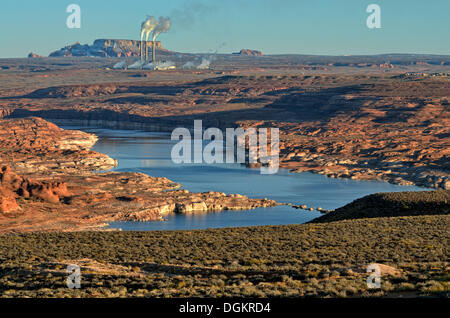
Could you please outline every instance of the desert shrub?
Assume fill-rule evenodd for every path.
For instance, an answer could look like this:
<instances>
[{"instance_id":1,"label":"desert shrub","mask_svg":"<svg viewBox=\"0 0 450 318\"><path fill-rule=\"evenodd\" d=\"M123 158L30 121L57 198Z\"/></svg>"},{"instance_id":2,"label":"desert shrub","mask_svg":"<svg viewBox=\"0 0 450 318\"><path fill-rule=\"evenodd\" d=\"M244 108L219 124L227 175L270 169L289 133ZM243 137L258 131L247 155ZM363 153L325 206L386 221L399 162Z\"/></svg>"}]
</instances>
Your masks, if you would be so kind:
<instances>
[{"instance_id":1,"label":"desert shrub","mask_svg":"<svg viewBox=\"0 0 450 318\"><path fill-rule=\"evenodd\" d=\"M32 297L80 297L88 295L92 297L145 297L232 296L252 295L306 297L346 297L352 295L374 295L362 288L363 277L349 270L375 262L389 264L402 270L403 276L399 278L383 279L381 292L406 291L413 285L418 293L433 295L445 294L449 277L446 271L448 233L450 215L350 220L323 224L312 224L223 229L180 232L102 232L6 234L0 238L0 296L15 297L23 296ZM102 274L93 270L84 272L81 291L71 291L65 287L65 260L89 259L94 266L98 261L104 266L121 265L124 269L116 273Z\"/></svg>"}]
</instances>

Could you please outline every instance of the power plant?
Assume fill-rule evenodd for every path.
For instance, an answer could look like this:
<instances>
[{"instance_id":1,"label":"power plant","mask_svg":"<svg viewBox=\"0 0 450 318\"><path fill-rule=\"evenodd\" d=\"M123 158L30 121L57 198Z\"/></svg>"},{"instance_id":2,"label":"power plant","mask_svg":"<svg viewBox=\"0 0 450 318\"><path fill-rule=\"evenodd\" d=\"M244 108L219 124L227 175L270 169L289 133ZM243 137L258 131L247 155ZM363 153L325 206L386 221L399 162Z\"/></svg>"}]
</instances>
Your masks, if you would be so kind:
<instances>
[{"instance_id":1,"label":"power plant","mask_svg":"<svg viewBox=\"0 0 450 318\"><path fill-rule=\"evenodd\" d=\"M142 68L145 66L154 70L158 69L158 65L156 61L156 47L155 45L157 37L162 33L166 32L170 29L171 25L171 21L169 17L160 17L158 21L154 16L147 16L146 20L141 23L140 36L140 65ZM150 65L148 58L148 39L151 33L152 35L152 60ZM145 36L145 42L143 41Z\"/></svg>"},{"instance_id":2,"label":"power plant","mask_svg":"<svg viewBox=\"0 0 450 318\"><path fill-rule=\"evenodd\" d=\"M118 62L111 68L116 69L132 69L155 70L168 70L175 69L176 67L175 63L170 61L157 61L156 54L156 46L161 47L160 42L156 40L160 34L168 31L171 27L171 21L169 17L161 17L157 20L154 16L147 15L146 19L140 24L140 40L136 41L131 40L128 42L132 42L136 44L139 59L130 65L125 61ZM183 69L209 69L211 63L215 58L212 54L211 56L202 58L201 63L197 65L192 61L188 62L183 65ZM149 59L149 44L148 40L151 34L152 55L151 62Z\"/></svg>"}]
</instances>

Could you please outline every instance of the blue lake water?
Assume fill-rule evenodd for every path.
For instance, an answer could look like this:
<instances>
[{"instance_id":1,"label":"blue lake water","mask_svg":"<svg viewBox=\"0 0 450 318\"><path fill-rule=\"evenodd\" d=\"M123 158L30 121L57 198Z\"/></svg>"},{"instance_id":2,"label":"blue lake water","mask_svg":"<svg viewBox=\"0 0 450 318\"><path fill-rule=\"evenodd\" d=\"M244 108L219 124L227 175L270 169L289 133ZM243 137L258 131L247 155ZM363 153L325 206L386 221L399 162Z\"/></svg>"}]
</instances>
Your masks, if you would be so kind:
<instances>
[{"instance_id":1,"label":"blue lake water","mask_svg":"<svg viewBox=\"0 0 450 318\"><path fill-rule=\"evenodd\" d=\"M66 129L77 129L97 134L100 138L92 150L107 154L118 161L118 166L113 171L128 171L145 173L151 176L164 177L181 184L186 189L192 192L216 191L229 193L240 193L252 198L267 198L286 203L300 204L327 209L335 209L363 196L377 192L414 191L425 190L414 186L400 186L378 181L358 181L347 179L333 179L318 174L306 173L293 173L283 169L273 175L263 175L258 168L250 169L238 164L174 164L170 156L171 150L176 141L170 141L170 134L141 131L104 129L90 127L62 126ZM294 209L288 205L269 208L261 208L253 210L215 212L197 215L170 215L164 222L112 222L109 227L125 230L180 230L265 225L297 224L306 222L321 215L320 213Z\"/></svg>"}]
</instances>

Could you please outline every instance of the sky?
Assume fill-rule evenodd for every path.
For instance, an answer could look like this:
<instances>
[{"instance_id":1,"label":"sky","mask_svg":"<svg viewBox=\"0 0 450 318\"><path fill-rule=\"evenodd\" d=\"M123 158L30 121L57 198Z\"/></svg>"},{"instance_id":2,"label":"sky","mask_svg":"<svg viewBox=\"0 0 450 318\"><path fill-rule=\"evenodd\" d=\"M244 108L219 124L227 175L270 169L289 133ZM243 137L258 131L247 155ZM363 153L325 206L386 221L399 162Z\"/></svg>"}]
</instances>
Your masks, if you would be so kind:
<instances>
[{"instance_id":1,"label":"sky","mask_svg":"<svg viewBox=\"0 0 450 318\"><path fill-rule=\"evenodd\" d=\"M243 48L260 50L267 54L298 54L343 55L398 53L450 54L450 0L232 0L163 0L159 1L125 0L0 0L0 58L13 57L25 57L30 51L45 56L51 52L78 41L83 44L90 44L97 38L130 39L139 39L140 23L149 15L171 17L172 27L170 31L161 35L159 39L165 48L179 52L202 53L214 52L225 53L236 52ZM81 29L69 29L65 23L69 13L65 11L69 4L78 4L81 9ZM368 4L378 4L381 9L381 29L369 29L365 23L369 15L366 11Z\"/></svg>"}]
</instances>

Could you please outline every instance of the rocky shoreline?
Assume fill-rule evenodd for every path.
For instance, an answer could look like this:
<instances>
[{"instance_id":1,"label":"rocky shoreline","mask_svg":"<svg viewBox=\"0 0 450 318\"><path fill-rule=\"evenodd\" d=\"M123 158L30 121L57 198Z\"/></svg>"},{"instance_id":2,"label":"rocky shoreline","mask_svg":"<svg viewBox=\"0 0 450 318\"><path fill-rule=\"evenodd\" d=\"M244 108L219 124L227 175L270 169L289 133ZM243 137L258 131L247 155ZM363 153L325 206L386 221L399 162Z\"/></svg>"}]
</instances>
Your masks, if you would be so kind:
<instances>
[{"instance_id":1,"label":"rocky shoreline","mask_svg":"<svg viewBox=\"0 0 450 318\"><path fill-rule=\"evenodd\" d=\"M108 170L116 165L117 161L104 154L99 153L89 150L98 140L97 136L79 131L64 130L55 125L40 118L34 117L22 119L0 119L0 163L9 165L17 172L23 174L44 173L49 174L72 173L77 173L81 171Z\"/></svg>"},{"instance_id":2,"label":"rocky shoreline","mask_svg":"<svg viewBox=\"0 0 450 318\"><path fill-rule=\"evenodd\" d=\"M19 118L34 116L61 123L78 123L112 128L160 131L171 131L177 127L192 127L195 119L202 119L204 129L211 127L225 128L236 127L275 127L280 129L280 166L295 172L305 171L319 173L332 178L348 178L356 180L379 180L401 185L413 185L436 189L450 189L449 144L448 90L450 82L448 76L404 77L401 73L390 75L349 75L323 74L299 75L289 74L281 75L273 70L253 71L252 75L228 75L182 71L174 73L150 73L150 77L144 81L135 79L140 73L127 72L103 73L118 80L100 84L93 79L77 85L54 85L58 80L49 77L48 84L42 84L36 89L28 88L25 92L14 89L7 91L0 101L0 117Z\"/></svg>"},{"instance_id":3,"label":"rocky shoreline","mask_svg":"<svg viewBox=\"0 0 450 318\"><path fill-rule=\"evenodd\" d=\"M413 162L392 160L386 161L379 159L368 160L354 156L350 159L318 152L316 148L300 146L291 139L299 137L281 128L280 143L280 167L297 173L306 172L317 173L332 178L345 178L355 180L367 180L382 181L403 186L414 185L420 187L436 189L450 189L450 173L442 170L432 169L426 166L419 166ZM57 119L48 118L52 122L63 125L78 125L116 129L139 130L165 132L170 132L177 127L193 125L192 120L183 124L163 123L159 124L142 122L95 120ZM274 122L263 123L243 122L238 126L246 129L252 127L273 127Z\"/></svg>"},{"instance_id":4,"label":"rocky shoreline","mask_svg":"<svg viewBox=\"0 0 450 318\"><path fill-rule=\"evenodd\" d=\"M277 205L276 201L265 199L251 199L242 195L213 192L193 193L179 188L182 186L167 179L151 177L141 173L98 173L99 170L108 170L118 163L106 155L88 149L98 140L95 135L82 132L64 130L40 118L15 119L0 120L0 233L39 231L66 231L89 230L104 227L109 221L157 221L172 213L183 214L230 210L246 210Z\"/></svg>"},{"instance_id":5,"label":"rocky shoreline","mask_svg":"<svg viewBox=\"0 0 450 318\"><path fill-rule=\"evenodd\" d=\"M273 204L263 201L253 202L247 198L232 198L211 194L183 194L171 188L162 195L159 191L169 185L169 181L151 180L159 190L139 188L128 192L122 182L128 178L132 183L142 177L134 175L98 174L93 170L106 170L117 164L111 157L88 150L95 141L95 135L64 131L44 120L74 121L123 129L170 131L176 127L192 127L195 119L203 120L203 128L260 127L280 129L280 167L296 172L305 171L322 174L331 178L350 178L356 180L380 180L403 185L414 185L436 189L448 189L450 185L448 89L450 84L447 64L396 63L394 70L358 66L356 62L344 66L336 61L328 61L325 68L312 70L319 65L295 57L295 67L288 67L289 57L273 57L266 58L263 66L254 63L257 59L218 59L211 70L176 70L169 72L109 69L113 62L106 59L66 58L67 66L60 65L58 59L48 58L1 61L0 81L2 85L0 100L0 164L11 168L28 185L50 185L54 181L67 183L67 188L75 197L70 200L63 197L59 203L42 202L33 196L25 198L15 192L25 187L11 187L19 206L32 206L37 215L28 222L42 224L41 228L68 229L97 224L103 224L106 218L160 219L159 209L168 212L261 206ZM65 216L64 224L45 226L47 220L61 220ZM82 213L87 210L100 211L98 219ZM408 76L412 71L431 76ZM380 57L369 57L364 63L371 63ZM15 222L12 216L8 221L12 230ZM109 210L121 210L120 214L111 215ZM417 57L401 57L406 61ZM303 204L296 204L300 210Z\"/></svg>"}]
</instances>

